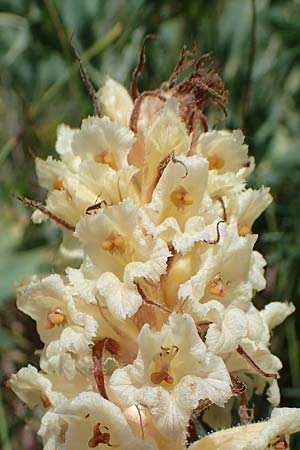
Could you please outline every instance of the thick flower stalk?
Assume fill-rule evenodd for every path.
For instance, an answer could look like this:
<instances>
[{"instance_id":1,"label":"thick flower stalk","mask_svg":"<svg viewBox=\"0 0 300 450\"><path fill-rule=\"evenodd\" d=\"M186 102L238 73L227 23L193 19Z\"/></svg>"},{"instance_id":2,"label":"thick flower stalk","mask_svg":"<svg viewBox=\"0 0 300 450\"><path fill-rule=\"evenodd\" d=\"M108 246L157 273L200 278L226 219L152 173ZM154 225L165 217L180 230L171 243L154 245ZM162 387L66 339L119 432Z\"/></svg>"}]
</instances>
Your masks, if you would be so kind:
<instances>
[{"instance_id":1,"label":"thick flower stalk","mask_svg":"<svg viewBox=\"0 0 300 450\"><path fill-rule=\"evenodd\" d=\"M269 421L253 424L248 408L253 392L261 393L265 390L270 404L278 406L280 398L277 382L281 361L270 352L270 331L295 310L292 304L273 302L260 311L252 303L253 295L265 287L264 258L253 248L258 236L252 232L253 223L272 200L268 188L254 190L246 187L245 179L254 168L254 159L250 157L241 131L209 130L205 110L211 102L224 112L225 94L221 79L204 57L195 63L190 52L183 52L171 78L156 90L137 93L137 79L143 60L143 47L139 66L134 75L130 96L124 88L109 77L95 97L99 114L83 120L80 130L63 125L59 126L56 150L60 159L35 160L39 182L48 192L45 206L22 199L36 208L32 220L39 222L49 217L65 230L60 252L68 261L64 274L36 277L18 287L17 307L36 321L37 329L44 346L40 356L40 370L28 365L10 378L9 385L24 402L43 410L39 433L45 450L86 450L94 448L165 450L184 450L188 445L195 450L237 449L246 450L287 449L290 434L300 429L300 409L275 408ZM223 429L198 439L195 423L200 420L214 430ZM231 425L231 412L237 403L242 426L223 430ZM186 67L193 67L191 74L179 83L177 77Z\"/></svg>"}]
</instances>

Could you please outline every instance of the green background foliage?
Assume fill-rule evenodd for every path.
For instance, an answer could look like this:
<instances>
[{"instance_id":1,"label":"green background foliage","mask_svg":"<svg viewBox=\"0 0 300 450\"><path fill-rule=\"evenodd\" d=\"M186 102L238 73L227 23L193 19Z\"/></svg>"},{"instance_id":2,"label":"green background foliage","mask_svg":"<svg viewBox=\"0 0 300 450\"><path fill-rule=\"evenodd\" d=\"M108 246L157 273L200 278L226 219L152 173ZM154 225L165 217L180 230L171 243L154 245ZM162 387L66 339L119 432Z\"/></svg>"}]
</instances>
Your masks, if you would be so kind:
<instances>
[{"instance_id":1,"label":"green background foliage","mask_svg":"<svg viewBox=\"0 0 300 450\"><path fill-rule=\"evenodd\" d=\"M147 43L147 62L139 83L140 90L157 86L168 77L184 44L191 45L196 40L199 55L211 50L229 91L228 118L217 127L243 128L252 155L256 158L257 168L248 183L255 187L270 186L275 202L256 223L254 231L261 234L256 249L263 252L268 262L267 287L256 299L256 305L262 306L271 300L292 300L299 310L276 331L272 341L272 350L281 357L285 368L281 371L282 406L300 406L300 347L298 331L300 326L300 232L300 126L300 0L295 0L117 0L0 0L0 167L1 171L0 210L0 320L1 382L21 365L37 361L32 349L40 345L33 322L16 311L14 304L14 282L34 273L59 270L59 262L55 260L60 234L52 224L33 226L30 222L30 211L12 199L11 193L17 193L41 201L46 194L38 187L29 148L42 158L53 153L57 125L62 122L78 127L83 117L93 113L91 100L81 79L70 43L71 35L94 84L99 88L107 73L128 87L143 38L147 33L157 33L158 40ZM0 438L4 450L40 448L31 430L38 426L38 418L27 410L13 395L6 391L0 397ZM265 405L256 407L257 418L269 413ZM25 417L31 422L30 427L22 426Z\"/></svg>"}]
</instances>

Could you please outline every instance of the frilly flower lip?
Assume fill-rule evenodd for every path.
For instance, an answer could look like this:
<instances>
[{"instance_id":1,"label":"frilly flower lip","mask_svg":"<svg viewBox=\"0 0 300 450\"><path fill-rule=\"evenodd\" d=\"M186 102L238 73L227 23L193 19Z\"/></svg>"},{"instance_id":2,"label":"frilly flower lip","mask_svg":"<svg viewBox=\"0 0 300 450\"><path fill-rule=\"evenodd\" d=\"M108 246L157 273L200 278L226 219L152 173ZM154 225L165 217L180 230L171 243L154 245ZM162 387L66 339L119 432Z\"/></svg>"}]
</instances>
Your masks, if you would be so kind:
<instances>
[{"instance_id":1,"label":"frilly flower lip","mask_svg":"<svg viewBox=\"0 0 300 450\"><path fill-rule=\"evenodd\" d=\"M148 234L142 224L142 218L137 208L131 199L127 199L118 205L105 208L96 215L83 218L79 223L76 232L83 246L95 269L95 276L96 290L114 316L119 319L124 319L133 315L142 303L142 299L137 290L135 283L140 279L146 278L153 282L157 282L162 274L167 271L167 258L171 255L164 240L154 238Z\"/></svg>"},{"instance_id":2,"label":"frilly flower lip","mask_svg":"<svg viewBox=\"0 0 300 450\"><path fill-rule=\"evenodd\" d=\"M69 287L64 284L63 280L60 276L55 274L38 280L33 280L28 285L19 287L17 302L19 309L23 311L34 319L37 324L37 330L42 340L45 344L41 354L41 366L46 372L55 373L59 373L64 377L70 380L75 377L77 371L82 363L84 371L89 370L90 364L89 359L91 351L89 347L92 343L92 339L96 336L98 327L97 319L94 316L94 311L90 310L76 298L74 298ZM76 357L80 353L80 358Z\"/></svg>"},{"instance_id":3,"label":"frilly flower lip","mask_svg":"<svg viewBox=\"0 0 300 450\"><path fill-rule=\"evenodd\" d=\"M96 331L97 325L93 318L78 308L78 304L72 296L70 288L64 284L63 280L60 276L55 274L38 280L33 280L27 285L20 287L17 292L17 304L19 309L24 312L35 320L37 324L37 330L43 342L48 343L59 338L62 333L66 328L70 327L74 329L82 329L85 333L91 337Z\"/></svg>"},{"instance_id":4,"label":"frilly flower lip","mask_svg":"<svg viewBox=\"0 0 300 450\"><path fill-rule=\"evenodd\" d=\"M169 439L184 431L187 422L201 400L208 400L221 406L231 397L231 381L222 359L208 352L205 345L200 339L195 325L191 317L187 314L181 315L174 313L169 318L169 324L164 326L160 332L154 332L145 324L139 335L139 352L133 364L115 371L110 380L110 388L115 398L122 406L127 407L135 403L139 403L146 406L149 410L155 425L160 432Z\"/></svg>"}]
</instances>

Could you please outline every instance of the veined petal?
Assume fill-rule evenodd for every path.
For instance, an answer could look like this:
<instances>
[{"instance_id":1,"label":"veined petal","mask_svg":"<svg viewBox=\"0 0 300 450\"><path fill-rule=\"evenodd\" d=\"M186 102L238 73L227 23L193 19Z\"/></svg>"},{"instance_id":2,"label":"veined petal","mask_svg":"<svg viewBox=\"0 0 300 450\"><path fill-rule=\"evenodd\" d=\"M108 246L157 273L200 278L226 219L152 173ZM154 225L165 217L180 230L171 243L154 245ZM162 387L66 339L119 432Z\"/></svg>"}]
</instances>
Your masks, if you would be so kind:
<instances>
[{"instance_id":1,"label":"veined petal","mask_svg":"<svg viewBox=\"0 0 300 450\"><path fill-rule=\"evenodd\" d=\"M141 404L146 404L149 409L155 427L163 436L171 441L176 439L186 428L191 415L191 410L197 406L197 400L190 395L188 399L184 397L184 402L182 397L185 393L179 391L175 388L171 394L168 390L159 387L150 389L152 388L145 389L141 392L139 394L138 398Z\"/></svg>"}]
</instances>

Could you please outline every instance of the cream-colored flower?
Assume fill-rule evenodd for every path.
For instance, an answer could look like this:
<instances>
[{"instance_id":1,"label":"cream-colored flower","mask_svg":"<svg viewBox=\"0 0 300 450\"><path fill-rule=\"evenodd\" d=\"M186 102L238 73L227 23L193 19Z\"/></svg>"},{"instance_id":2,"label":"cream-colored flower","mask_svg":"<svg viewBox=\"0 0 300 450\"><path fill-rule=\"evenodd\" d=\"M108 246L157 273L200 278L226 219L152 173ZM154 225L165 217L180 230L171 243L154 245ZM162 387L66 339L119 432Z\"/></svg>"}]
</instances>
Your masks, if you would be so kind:
<instances>
[{"instance_id":1,"label":"cream-colored flower","mask_svg":"<svg viewBox=\"0 0 300 450\"><path fill-rule=\"evenodd\" d=\"M37 174L40 186L48 190L62 190L64 187L64 180L67 175L72 175L72 174L64 163L64 162L56 160L49 156L45 161L39 158L35 160Z\"/></svg>"},{"instance_id":2,"label":"cream-colored flower","mask_svg":"<svg viewBox=\"0 0 300 450\"><path fill-rule=\"evenodd\" d=\"M227 172L232 172L237 173L248 161L248 146L244 142L244 137L241 130L235 130L231 132L224 130L220 130L216 131L209 131L200 135L196 148L196 152L204 156L208 161L210 170L215 170L219 174L223 174Z\"/></svg>"},{"instance_id":3,"label":"cream-colored flower","mask_svg":"<svg viewBox=\"0 0 300 450\"><path fill-rule=\"evenodd\" d=\"M269 192L269 189L264 187L259 190L248 189L236 195L230 196L228 198L224 197L227 218L234 217L238 224L239 235L244 236L251 232L252 226L254 222L269 205L272 201L272 198Z\"/></svg>"},{"instance_id":4,"label":"cream-colored flower","mask_svg":"<svg viewBox=\"0 0 300 450\"><path fill-rule=\"evenodd\" d=\"M88 450L92 448L105 448L116 447L121 450L131 450L134 448L141 450L155 450L153 446L133 434L124 416L121 411L116 405L100 396L99 394L90 392L83 392L75 398L64 403L56 408L56 414L67 423L66 429L60 431L64 436L64 444L66 449L79 450Z\"/></svg>"},{"instance_id":5,"label":"cream-colored flower","mask_svg":"<svg viewBox=\"0 0 300 450\"><path fill-rule=\"evenodd\" d=\"M129 125L129 121L133 106L133 103L126 89L120 84L110 77L106 77L105 81L103 85L97 94L100 106L101 112L112 120L117 122L124 127Z\"/></svg>"},{"instance_id":6,"label":"cream-colored flower","mask_svg":"<svg viewBox=\"0 0 300 450\"><path fill-rule=\"evenodd\" d=\"M91 347L93 343L92 336L87 333L80 327L71 327L71 326L64 329L58 339L53 339L49 344L45 345L41 353L40 364L41 369L48 373L58 374L67 380L72 380L80 373L86 375L92 373L92 356ZM92 335L95 336L95 331Z\"/></svg>"},{"instance_id":7,"label":"cream-colored flower","mask_svg":"<svg viewBox=\"0 0 300 450\"><path fill-rule=\"evenodd\" d=\"M266 373L272 376L277 375L279 370L282 368L282 364L278 357L272 354L269 349L262 345L256 344L252 341L246 338L242 342L242 347L245 351L259 368ZM231 353L229 358L226 359L226 367L230 373L241 372L245 373L258 374L259 372L252 365L248 363L246 359L241 356L238 352ZM271 381L274 378L270 378Z\"/></svg>"},{"instance_id":8,"label":"cream-colored flower","mask_svg":"<svg viewBox=\"0 0 300 450\"><path fill-rule=\"evenodd\" d=\"M208 172L207 161L197 155L190 157L182 155L170 161L161 176L154 190L151 203L145 208L155 225L159 225L170 218L175 218L180 228L183 230L187 220L194 216L198 215L201 207L202 199L206 189Z\"/></svg>"},{"instance_id":9,"label":"cream-colored flower","mask_svg":"<svg viewBox=\"0 0 300 450\"><path fill-rule=\"evenodd\" d=\"M156 283L167 268L167 259L170 253L166 244L160 239L155 239L147 234L141 223L141 217L138 209L131 200L127 199L118 205L105 208L95 215L82 218L77 227L76 232L86 252L94 266L94 274L95 292L102 297L112 314L119 319L124 319L133 315L142 303L142 299L136 287L135 283L144 278Z\"/></svg>"},{"instance_id":10,"label":"cream-colored flower","mask_svg":"<svg viewBox=\"0 0 300 450\"><path fill-rule=\"evenodd\" d=\"M19 309L26 313L37 322L37 330L42 340L46 345L42 351L40 364L42 369L49 373L59 373L67 379L74 379L79 369L85 373L91 369L91 351L90 347L93 337L97 335L98 324L97 319L94 317L95 311L83 304L77 299L72 297L70 288L65 285L59 275L51 275L43 279L36 281L32 281L29 285L20 287L18 291L18 297L17 301Z\"/></svg>"},{"instance_id":11,"label":"cream-colored flower","mask_svg":"<svg viewBox=\"0 0 300 450\"><path fill-rule=\"evenodd\" d=\"M179 287L178 296L183 300L187 299L192 304L192 308L195 314L201 314L201 304L199 307L199 302L204 303L215 299L225 305L229 305L241 307L247 307L252 295L252 287L249 279L249 275L252 251L253 246L257 238L255 235L249 235L243 238L238 236L236 224L225 225L221 223L220 228L220 238L218 243L214 245L210 245L205 251L199 249L198 265L189 279Z\"/></svg>"},{"instance_id":12,"label":"cream-colored flower","mask_svg":"<svg viewBox=\"0 0 300 450\"><path fill-rule=\"evenodd\" d=\"M271 330L280 324L291 314L295 311L295 307L292 303L282 302L271 302L264 307L260 312L270 331Z\"/></svg>"},{"instance_id":13,"label":"cream-colored flower","mask_svg":"<svg viewBox=\"0 0 300 450\"><path fill-rule=\"evenodd\" d=\"M218 197L222 197L226 195L235 195L240 193L244 190L245 184L245 177L254 169L254 161L252 157L248 157L248 146L244 144L244 136L240 130L235 130L231 132L226 130L209 131L200 135L198 142L195 149L195 152L207 158L209 164L208 191L212 198Z\"/></svg>"},{"instance_id":14,"label":"cream-colored flower","mask_svg":"<svg viewBox=\"0 0 300 450\"><path fill-rule=\"evenodd\" d=\"M128 188L130 181L137 169L128 165L127 158L134 140L133 132L109 120L107 116L101 119L95 117L91 117L83 121L81 130L71 130L66 127L59 128L57 150L62 157L62 161L55 161L50 157L45 161L36 158L36 165L38 176L41 186L45 187L49 192L46 203L46 207L59 218L64 220L71 225L76 225L81 216L85 214L88 208L102 201L108 204L117 203L122 200L122 191L126 196L131 194L136 198L134 187ZM40 222L44 216L39 212L34 214L33 218L35 222Z\"/></svg>"},{"instance_id":15,"label":"cream-colored flower","mask_svg":"<svg viewBox=\"0 0 300 450\"><path fill-rule=\"evenodd\" d=\"M116 370L110 380L110 388L114 395L115 400L125 407L138 403L146 406L149 410L155 426L161 434L169 439L173 439L184 431L192 414L202 399L223 406L231 396L230 378L226 370L222 359L208 352L205 345L199 337L195 324L189 315L178 315L174 313L169 317L169 325L164 325L160 332L154 332L145 324L139 335L139 353L133 364Z\"/></svg>"},{"instance_id":16,"label":"cream-colored flower","mask_svg":"<svg viewBox=\"0 0 300 450\"><path fill-rule=\"evenodd\" d=\"M50 211L70 224L75 226L82 216L95 213L102 207L106 205L118 204L123 198L123 196L131 196L136 200L137 196L131 180L136 170L133 166L128 166L118 171L113 170L106 164L99 164L88 158L79 165L77 175L65 176L64 181L64 188L60 190L52 190L48 195L46 205Z\"/></svg>"},{"instance_id":17,"label":"cream-colored flower","mask_svg":"<svg viewBox=\"0 0 300 450\"><path fill-rule=\"evenodd\" d=\"M34 319L37 324L37 330L43 342L48 342L60 336L62 330L76 319L76 311L73 299L69 290L64 284L62 278L58 275L50 275L48 277L32 281L27 285L21 285L17 291L17 304L19 309Z\"/></svg>"},{"instance_id":18,"label":"cream-colored flower","mask_svg":"<svg viewBox=\"0 0 300 450\"><path fill-rule=\"evenodd\" d=\"M62 160L55 160L50 156L44 161L39 158L35 158L36 169L39 182L40 185L48 190L54 189L59 190L63 189L65 176L68 174L75 174L78 170L81 159L73 153L72 146L73 138L77 130L62 124L57 129L57 139L55 147L56 151Z\"/></svg>"},{"instance_id":19,"label":"cream-colored flower","mask_svg":"<svg viewBox=\"0 0 300 450\"><path fill-rule=\"evenodd\" d=\"M128 166L127 157L134 141L134 135L131 131L115 122L111 121L108 117L101 118L95 117L90 117L83 120L82 125L80 130L75 132L72 142L72 147L74 154L80 156L82 160L89 158L93 159L96 164L106 164L112 169L117 171Z\"/></svg>"},{"instance_id":20,"label":"cream-colored flower","mask_svg":"<svg viewBox=\"0 0 300 450\"><path fill-rule=\"evenodd\" d=\"M63 419L52 411L48 411L41 419L41 426L38 431L38 435L42 438L43 446L43 450L67 450L65 444L64 434L67 429L68 425Z\"/></svg>"},{"instance_id":21,"label":"cream-colored flower","mask_svg":"<svg viewBox=\"0 0 300 450\"><path fill-rule=\"evenodd\" d=\"M37 330L43 342L48 343L60 338L61 334L67 329L71 329L83 331L86 336L90 338L96 334L97 328L97 323L91 314L87 314L78 308L78 302L72 297L70 288L65 285L61 277L55 274L41 279L31 281L28 285L20 286L17 292L17 304L19 309L34 319L37 324Z\"/></svg>"},{"instance_id":22,"label":"cream-colored flower","mask_svg":"<svg viewBox=\"0 0 300 450\"><path fill-rule=\"evenodd\" d=\"M55 391L52 383L47 375L40 372L34 367L29 365L20 369L17 373L12 375L7 385L18 395L20 399L31 407L38 405L47 408L56 406L66 399L65 395L61 392L57 392Z\"/></svg>"},{"instance_id":23,"label":"cream-colored flower","mask_svg":"<svg viewBox=\"0 0 300 450\"><path fill-rule=\"evenodd\" d=\"M159 177L162 169L166 164L171 155L177 156L186 154L190 151L191 137L187 133L185 125L179 115L179 105L175 99L169 99L162 111L158 114L150 127L144 131L144 178L142 188L146 199L151 195Z\"/></svg>"},{"instance_id":24,"label":"cream-colored flower","mask_svg":"<svg viewBox=\"0 0 300 450\"><path fill-rule=\"evenodd\" d=\"M221 354L233 352L241 342L247 335L247 319L245 313L241 310L237 308L225 308L220 315L220 309L218 312L218 316L215 312L214 318L212 312L201 320L209 319L211 315L212 322L208 327L205 339L205 342L209 350L216 354Z\"/></svg>"},{"instance_id":25,"label":"cream-colored flower","mask_svg":"<svg viewBox=\"0 0 300 450\"><path fill-rule=\"evenodd\" d=\"M272 412L271 418L267 421L229 429L216 432L209 435L192 444L189 448L192 450L278 450L283 450L288 448L289 435L300 431L300 409L292 408L275 408Z\"/></svg>"}]
</instances>

